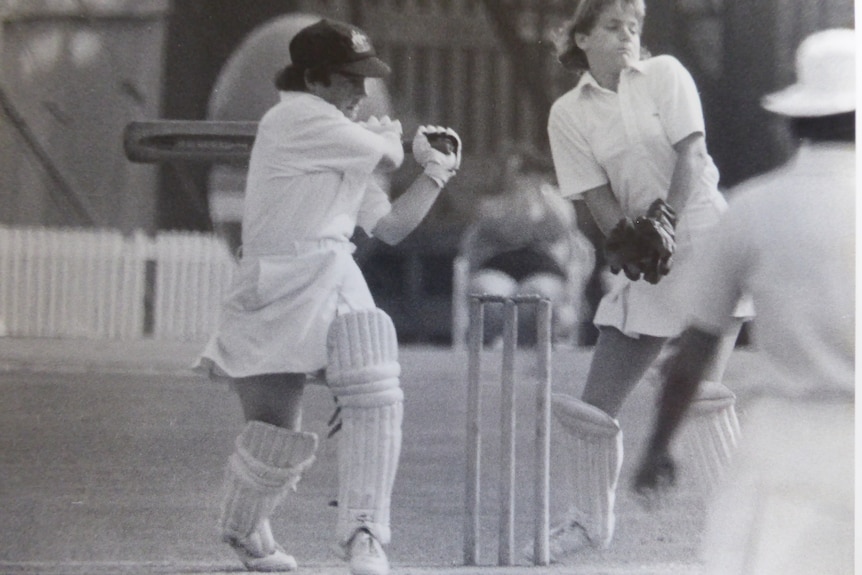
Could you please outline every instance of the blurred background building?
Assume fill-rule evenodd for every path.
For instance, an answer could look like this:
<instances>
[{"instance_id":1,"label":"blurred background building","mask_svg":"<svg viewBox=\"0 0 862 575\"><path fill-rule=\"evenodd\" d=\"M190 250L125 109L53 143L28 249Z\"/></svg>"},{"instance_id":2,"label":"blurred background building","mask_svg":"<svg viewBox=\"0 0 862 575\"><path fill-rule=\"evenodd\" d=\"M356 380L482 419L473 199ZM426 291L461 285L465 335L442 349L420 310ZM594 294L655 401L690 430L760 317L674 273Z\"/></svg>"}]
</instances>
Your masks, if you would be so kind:
<instances>
[{"instance_id":1,"label":"blurred background building","mask_svg":"<svg viewBox=\"0 0 862 575\"><path fill-rule=\"evenodd\" d=\"M516 144L547 152L546 119L552 101L571 86L571 80L553 60L552 33L573 10L570 0L0 0L0 225L103 228L152 234L162 230L225 231L230 209L213 209L214 188L228 188L242 176L212 173L221 169L198 165L140 165L127 162L122 149L122 130L130 120L230 118L239 111L258 116L275 91L251 55L254 42L268 66L286 54L284 38L273 26L323 15L349 21L367 30L393 73L372 97L371 107L401 119L408 134L420 123L450 125L461 133L466 151L463 166L425 222L402 245L393 248L359 237L357 255L380 305L393 316L404 341L444 341L450 337L452 266L460 235L473 216L476 197L490 192L504 152ZM673 53L692 71L701 92L707 124L707 141L726 187L781 164L794 147L781 120L767 116L757 104L761 96L793 81L793 53L801 38L821 28L853 25L854 0L647 0L648 18L642 41L654 54ZM405 172L391 181L392 195L397 195L410 178Z\"/></svg>"}]
</instances>

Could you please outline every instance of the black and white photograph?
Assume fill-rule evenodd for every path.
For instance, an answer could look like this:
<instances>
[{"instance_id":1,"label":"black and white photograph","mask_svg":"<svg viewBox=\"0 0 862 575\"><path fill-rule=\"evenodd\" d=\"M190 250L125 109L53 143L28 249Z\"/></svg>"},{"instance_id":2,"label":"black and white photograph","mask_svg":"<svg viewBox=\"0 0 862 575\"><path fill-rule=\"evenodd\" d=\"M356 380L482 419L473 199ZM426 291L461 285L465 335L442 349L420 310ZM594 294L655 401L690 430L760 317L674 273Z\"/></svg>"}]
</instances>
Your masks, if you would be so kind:
<instances>
[{"instance_id":1,"label":"black and white photograph","mask_svg":"<svg viewBox=\"0 0 862 575\"><path fill-rule=\"evenodd\" d=\"M855 575L857 199L857 9L854 0L0 0L0 575L200 575L256 572L338 575Z\"/></svg>"}]
</instances>

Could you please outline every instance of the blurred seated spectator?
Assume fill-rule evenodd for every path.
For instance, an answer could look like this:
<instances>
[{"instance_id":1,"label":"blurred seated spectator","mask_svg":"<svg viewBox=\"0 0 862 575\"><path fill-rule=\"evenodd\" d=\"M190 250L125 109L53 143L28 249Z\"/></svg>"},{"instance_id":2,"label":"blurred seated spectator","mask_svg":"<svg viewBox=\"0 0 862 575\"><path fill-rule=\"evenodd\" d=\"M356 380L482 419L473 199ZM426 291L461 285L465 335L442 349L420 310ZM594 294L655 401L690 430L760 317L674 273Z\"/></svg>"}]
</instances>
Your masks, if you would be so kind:
<instances>
[{"instance_id":1,"label":"blurred seated spectator","mask_svg":"<svg viewBox=\"0 0 862 575\"><path fill-rule=\"evenodd\" d=\"M571 202L560 197L553 185L553 166L530 151L507 154L496 193L483 196L477 205L473 221L466 229L461 241L460 258L467 270L466 292L507 296L535 294L550 298L553 308L553 337L555 341L568 339L576 334L586 282L590 279L595 265L594 249L577 227L574 208ZM502 304L488 304L485 308L485 343L497 342L502 334ZM535 317L530 305L519 309L519 342L526 345L535 341Z\"/></svg>"}]
</instances>

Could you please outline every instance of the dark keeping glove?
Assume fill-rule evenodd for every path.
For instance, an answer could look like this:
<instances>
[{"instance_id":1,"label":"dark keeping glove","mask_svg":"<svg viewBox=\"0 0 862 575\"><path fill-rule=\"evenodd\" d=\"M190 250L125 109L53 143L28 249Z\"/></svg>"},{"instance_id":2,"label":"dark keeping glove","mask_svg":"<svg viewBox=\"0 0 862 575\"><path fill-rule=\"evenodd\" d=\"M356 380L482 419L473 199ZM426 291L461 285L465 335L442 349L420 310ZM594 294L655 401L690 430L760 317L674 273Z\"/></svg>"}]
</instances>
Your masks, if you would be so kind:
<instances>
[{"instance_id":1,"label":"dark keeping glove","mask_svg":"<svg viewBox=\"0 0 862 575\"><path fill-rule=\"evenodd\" d=\"M651 218L659 222L664 227L670 230L671 234L672 235L677 223L677 215L671 206L661 199L656 199L647 210L646 217Z\"/></svg>"},{"instance_id":2,"label":"dark keeping glove","mask_svg":"<svg viewBox=\"0 0 862 575\"><path fill-rule=\"evenodd\" d=\"M641 278L652 284L656 284L662 277L670 272L675 245L675 233L676 215L672 208L659 198L650 207L645 216L638 217L633 222L628 218L623 218L611 232L605 242L605 254L611 270L615 274L622 270L630 280L635 281Z\"/></svg>"},{"instance_id":3,"label":"dark keeping glove","mask_svg":"<svg viewBox=\"0 0 862 575\"><path fill-rule=\"evenodd\" d=\"M657 199L651 205L645 216L636 220L634 225L640 240L644 245L646 250L640 265L643 272L643 277L648 283L656 284L662 277L670 272L675 246L675 227L677 218L673 209L661 199Z\"/></svg>"},{"instance_id":4,"label":"dark keeping glove","mask_svg":"<svg viewBox=\"0 0 862 575\"><path fill-rule=\"evenodd\" d=\"M612 273L617 274L622 270L631 281L639 280L643 272L637 263L643 255L633 221L629 218L622 218L605 239L604 248L605 257Z\"/></svg>"}]
</instances>

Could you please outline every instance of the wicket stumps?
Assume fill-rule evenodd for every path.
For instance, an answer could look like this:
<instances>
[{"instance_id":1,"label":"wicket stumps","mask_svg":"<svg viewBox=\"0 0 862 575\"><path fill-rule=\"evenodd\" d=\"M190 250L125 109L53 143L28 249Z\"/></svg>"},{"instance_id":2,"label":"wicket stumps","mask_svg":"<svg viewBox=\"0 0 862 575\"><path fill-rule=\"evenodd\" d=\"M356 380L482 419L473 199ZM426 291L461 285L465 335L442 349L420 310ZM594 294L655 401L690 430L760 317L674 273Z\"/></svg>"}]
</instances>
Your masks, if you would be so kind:
<instances>
[{"instance_id":1,"label":"wicket stumps","mask_svg":"<svg viewBox=\"0 0 862 575\"><path fill-rule=\"evenodd\" d=\"M500 477L501 509L499 535L498 565L509 566L514 564L515 474L515 427L516 423L515 364L518 336L518 307L528 305L535 305L536 313L538 370L537 411L535 441L535 495L533 564L538 565L549 565L549 516L551 393L551 304L548 299L537 296L504 297L485 295L471 295L468 340L467 443L464 549L464 565L477 565L480 523L481 400L480 389L481 367L484 333L484 303L502 303L504 308L501 386L501 470Z\"/></svg>"}]
</instances>

